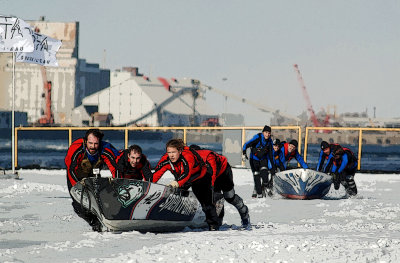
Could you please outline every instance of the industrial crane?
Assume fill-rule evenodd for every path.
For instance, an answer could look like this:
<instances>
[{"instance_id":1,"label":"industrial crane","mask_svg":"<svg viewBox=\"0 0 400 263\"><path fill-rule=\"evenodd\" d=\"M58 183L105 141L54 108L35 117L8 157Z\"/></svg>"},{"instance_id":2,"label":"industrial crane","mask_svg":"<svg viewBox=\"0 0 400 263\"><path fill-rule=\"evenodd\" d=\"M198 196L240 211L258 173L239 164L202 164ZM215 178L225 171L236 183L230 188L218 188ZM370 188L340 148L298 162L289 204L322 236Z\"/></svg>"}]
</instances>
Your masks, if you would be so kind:
<instances>
[{"instance_id":1,"label":"industrial crane","mask_svg":"<svg viewBox=\"0 0 400 263\"><path fill-rule=\"evenodd\" d=\"M177 87L175 92L169 97L149 111L138 118L127 123L123 126L127 126L135 124L140 121L155 113L159 113L161 109L180 97L184 94L190 93L193 97L193 120L198 113L195 108L195 100L198 96L198 93L202 90L208 91L207 90L215 92L227 98L231 98L245 104L251 105L261 111L271 113L276 116L285 118L296 124L301 120L297 117L266 106L228 92L209 86L202 84L197 80L192 80L193 87ZM212 126L219 124L217 119L209 119L202 123L207 126L211 125Z\"/></svg>"},{"instance_id":2,"label":"industrial crane","mask_svg":"<svg viewBox=\"0 0 400 263\"><path fill-rule=\"evenodd\" d=\"M262 104L253 101L236 95L210 86L204 85L208 90L218 93L223 96L227 98L231 98L245 104L247 104L251 106L256 108L261 111L271 113L291 120L295 122L293 123L297 123L301 120L298 117L294 116L266 106Z\"/></svg>"},{"instance_id":3,"label":"industrial crane","mask_svg":"<svg viewBox=\"0 0 400 263\"><path fill-rule=\"evenodd\" d=\"M41 118L39 118L38 123L42 125L50 125L54 124L54 117L51 106L51 96L52 82L47 80L47 75L46 68L43 66L39 66L41 72L43 84L44 93L43 93L42 97L45 98L45 103L46 105ZM40 30L37 26L34 30L36 33L40 33Z\"/></svg>"},{"instance_id":4,"label":"industrial crane","mask_svg":"<svg viewBox=\"0 0 400 263\"><path fill-rule=\"evenodd\" d=\"M40 66L41 71L42 75L43 85L44 91L43 96L45 99L46 104L43 116L38 120L39 124L44 125L49 125L54 124L54 118L51 106L51 95L52 83L51 81L47 81L47 77L46 70L44 66Z\"/></svg>"},{"instance_id":5,"label":"industrial crane","mask_svg":"<svg viewBox=\"0 0 400 263\"><path fill-rule=\"evenodd\" d=\"M297 77L303 93L303 95L306 101L307 105L307 109L309 113L314 126L318 127L320 124L316 116L311 103L309 96L307 91L301 74L297 64L294 64L294 68L297 74Z\"/></svg>"}]
</instances>

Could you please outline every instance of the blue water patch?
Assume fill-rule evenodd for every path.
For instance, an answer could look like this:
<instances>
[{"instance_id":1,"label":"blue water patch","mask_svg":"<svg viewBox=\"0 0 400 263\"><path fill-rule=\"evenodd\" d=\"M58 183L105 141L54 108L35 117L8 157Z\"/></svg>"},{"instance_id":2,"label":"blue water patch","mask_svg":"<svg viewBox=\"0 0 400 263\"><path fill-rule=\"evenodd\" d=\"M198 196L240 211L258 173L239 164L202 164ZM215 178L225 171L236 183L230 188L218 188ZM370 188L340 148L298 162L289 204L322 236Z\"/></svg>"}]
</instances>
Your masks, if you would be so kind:
<instances>
[{"instance_id":1,"label":"blue water patch","mask_svg":"<svg viewBox=\"0 0 400 263\"><path fill-rule=\"evenodd\" d=\"M65 168L64 159L68 149L68 133L55 131L37 132L25 131L18 134L18 167L29 168L47 168L56 169ZM143 152L147 157L153 169L161 157L165 152L165 145L167 141L173 138L181 138L180 134L169 132L155 132L131 131L128 135L128 145L137 144L143 149ZM0 167L11 169L11 139L0 139ZM109 142L119 150L124 149L125 144L124 133L113 131L105 131L105 141ZM188 145L193 144L222 153L222 144L218 143L210 143L192 142L188 141ZM84 131L74 131L73 136L73 140L80 138L84 135Z\"/></svg>"}]
</instances>

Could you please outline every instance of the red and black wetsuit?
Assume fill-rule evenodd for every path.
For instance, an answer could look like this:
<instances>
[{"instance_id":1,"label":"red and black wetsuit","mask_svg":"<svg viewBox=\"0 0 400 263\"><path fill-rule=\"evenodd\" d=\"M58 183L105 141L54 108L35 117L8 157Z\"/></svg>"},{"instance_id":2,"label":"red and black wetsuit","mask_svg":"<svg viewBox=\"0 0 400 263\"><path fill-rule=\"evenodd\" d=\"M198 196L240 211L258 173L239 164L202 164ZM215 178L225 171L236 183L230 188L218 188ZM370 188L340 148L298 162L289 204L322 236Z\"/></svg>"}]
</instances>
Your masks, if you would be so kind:
<instances>
[{"instance_id":1,"label":"red and black wetsuit","mask_svg":"<svg viewBox=\"0 0 400 263\"><path fill-rule=\"evenodd\" d=\"M151 167L149 162L144 154L141 155L141 157L140 162L135 166L137 167L132 167L130 164L128 156L129 154L129 150L124 150L117 158L117 170L118 168L120 178L131 179L142 180L147 181L151 181L152 176Z\"/></svg>"},{"instance_id":2,"label":"red and black wetsuit","mask_svg":"<svg viewBox=\"0 0 400 263\"><path fill-rule=\"evenodd\" d=\"M118 177L118 172L116 168L116 158L119 153L110 143L105 142L101 141L99 147L97 159L94 162L89 160L87 151L83 137L74 141L69 148L67 154L65 158L65 162L67 169L67 182L69 191L72 186L73 186L79 181L84 178L93 176L93 168L101 168L104 162L106 164L114 177Z\"/></svg>"},{"instance_id":3,"label":"red and black wetsuit","mask_svg":"<svg viewBox=\"0 0 400 263\"><path fill-rule=\"evenodd\" d=\"M226 171L228 164L226 157L215 152L210 150L205 149L201 149L196 151L201 157L204 162L206 163L207 167L207 172L212 175L212 186L214 186L216 179L222 174Z\"/></svg>"},{"instance_id":4,"label":"red and black wetsuit","mask_svg":"<svg viewBox=\"0 0 400 263\"><path fill-rule=\"evenodd\" d=\"M210 150L205 149L195 150L201 157L207 166L207 174L211 175L213 189L215 193L222 193L226 201L236 207L240 215L242 220L249 220L248 207L244 203L242 198L236 194L234 188L233 175L231 167L228 162L226 157L215 152ZM223 213L218 216L222 222Z\"/></svg>"},{"instance_id":5,"label":"red and black wetsuit","mask_svg":"<svg viewBox=\"0 0 400 263\"><path fill-rule=\"evenodd\" d=\"M77 215L86 221L97 231L99 225L101 225L96 215L83 208L83 206L72 198L70 191L73 186L81 179L94 176L93 172L93 168L101 168L105 162L114 177L118 177L118 172L116 168L116 157L118 156L119 152L109 143L101 141L99 147L97 155L92 156L88 153L83 138L74 141L69 148L65 158L65 162L67 169L67 183L69 192L72 199L72 206Z\"/></svg>"},{"instance_id":6,"label":"red and black wetsuit","mask_svg":"<svg viewBox=\"0 0 400 263\"><path fill-rule=\"evenodd\" d=\"M198 153L188 147L184 147L179 159L174 163L169 159L168 154L162 156L155 169L152 182L157 182L166 171L170 171L179 185L179 187L187 189L191 186L193 192L199 201L206 216L206 221L211 228L214 227L218 228L220 224L215 205L213 201L213 194L211 184L211 176L206 175L207 169L206 165Z\"/></svg>"},{"instance_id":7,"label":"red and black wetsuit","mask_svg":"<svg viewBox=\"0 0 400 263\"><path fill-rule=\"evenodd\" d=\"M169 158L167 153L162 156L155 169L153 176L153 182L157 182L162 176L166 171L170 171L174 176L180 187L184 188L188 188L192 185L194 181L198 180L204 177L206 173L207 169L205 164L199 156L195 156L188 146L184 148L178 161L174 163L171 162Z\"/></svg>"}]
</instances>

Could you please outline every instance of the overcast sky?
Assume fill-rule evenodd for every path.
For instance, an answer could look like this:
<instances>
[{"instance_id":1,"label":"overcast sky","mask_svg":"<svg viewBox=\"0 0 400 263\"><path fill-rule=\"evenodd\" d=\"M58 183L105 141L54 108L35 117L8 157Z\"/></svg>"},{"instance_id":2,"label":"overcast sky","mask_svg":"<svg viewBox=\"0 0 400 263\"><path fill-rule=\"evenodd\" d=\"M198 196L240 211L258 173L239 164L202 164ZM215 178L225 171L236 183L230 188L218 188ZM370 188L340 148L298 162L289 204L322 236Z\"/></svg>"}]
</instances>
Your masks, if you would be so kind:
<instances>
[{"instance_id":1,"label":"overcast sky","mask_svg":"<svg viewBox=\"0 0 400 263\"><path fill-rule=\"evenodd\" d=\"M373 107L376 107L376 117L400 117L400 0L346 0L324 1L320 0L282 1L192 0L145 1L127 0L122 1L88 0L46 0L34 1L0 0L0 15L14 15L25 20L37 20L41 16L52 22L65 22L80 21L80 40L79 55L91 63L98 63L112 70L128 66L138 66L141 73L152 76L197 78L206 84L281 110L296 116L306 109L306 103L292 64L298 64L315 111L330 105L336 105L337 113L368 111L369 116L373 117ZM244 114L248 125L265 124L266 114L231 100L225 101L223 97L215 93L208 93L206 97L215 110Z\"/></svg>"}]
</instances>

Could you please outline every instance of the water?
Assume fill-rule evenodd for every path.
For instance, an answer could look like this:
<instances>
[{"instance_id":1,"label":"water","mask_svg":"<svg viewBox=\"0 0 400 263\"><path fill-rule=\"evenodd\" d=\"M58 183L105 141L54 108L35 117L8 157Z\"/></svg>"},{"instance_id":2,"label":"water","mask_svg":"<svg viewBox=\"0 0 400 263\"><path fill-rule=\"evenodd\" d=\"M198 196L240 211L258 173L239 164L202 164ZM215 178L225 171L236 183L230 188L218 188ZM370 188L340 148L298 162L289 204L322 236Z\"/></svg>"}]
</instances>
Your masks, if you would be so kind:
<instances>
[{"instance_id":1,"label":"water","mask_svg":"<svg viewBox=\"0 0 400 263\"><path fill-rule=\"evenodd\" d=\"M25 168L36 168L59 169L65 168L64 159L68 149L68 133L65 131L23 131L18 136L18 167ZM165 145L167 141L173 138L183 138L182 132L174 132L130 131L128 135L128 145L137 144L143 149L143 152L147 157L152 167L155 167L160 158L165 152ZM0 138L0 167L7 169L11 169L11 139ZM125 142L124 137L124 132L114 131L105 131L104 140L110 142L113 146L119 150L124 149ZM196 144L202 147L213 150L220 153L222 152L222 145L218 143L214 143L194 141L187 141L188 145L192 144ZM81 131L74 131L72 135L72 142L85 134Z\"/></svg>"},{"instance_id":2,"label":"water","mask_svg":"<svg viewBox=\"0 0 400 263\"><path fill-rule=\"evenodd\" d=\"M68 133L65 131L26 131L18 133L18 167L25 168L37 168L60 169L65 168L64 160L68 147ZM397 145L388 146L376 145L363 145L361 160L361 171L388 172L400 172L400 147ZM154 168L160 158L165 152L165 143L172 138L183 138L182 131L178 132L174 131L129 131L128 136L129 140L127 145L136 144L140 145L151 163ZM0 137L0 167L11 169L11 139ZM110 142L118 149L124 149L124 132L114 131L105 131L105 140ZM319 153L319 144L308 144L308 151L307 162L311 168L315 168L317 164ZM203 147L222 153L222 143L194 141L189 140L187 144L197 144ZM84 131L73 131L72 138L74 140L83 136ZM358 149L358 145L342 145L349 148L357 155ZM295 165L294 159L290 164Z\"/></svg>"}]
</instances>

